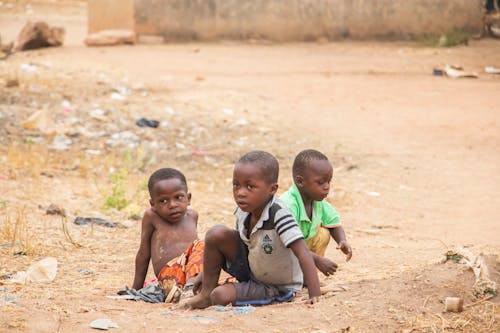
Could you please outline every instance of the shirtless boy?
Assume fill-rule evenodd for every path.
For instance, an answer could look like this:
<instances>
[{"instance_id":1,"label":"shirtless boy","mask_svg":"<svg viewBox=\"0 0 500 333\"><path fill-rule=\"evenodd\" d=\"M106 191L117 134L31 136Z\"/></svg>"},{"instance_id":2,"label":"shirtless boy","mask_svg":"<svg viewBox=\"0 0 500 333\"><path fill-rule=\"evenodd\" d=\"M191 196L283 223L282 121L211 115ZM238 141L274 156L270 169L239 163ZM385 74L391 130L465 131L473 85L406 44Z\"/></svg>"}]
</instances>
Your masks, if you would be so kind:
<instances>
[{"instance_id":1,"label":"shirtless boy","mask_svg":"<svg viewBox=\"0 0 500 333\"><path fill-rule=\"evenodd\" d=\"M180 288L189 280L202 271L203 253L204 242L197 239L197 228L198 212L188 208L192 196L188 191L185 176L177 170L170 168L163 168L154 172L149 178L148 185L151 207L146 210L142 222L141 241L135 263L135 275L133 285L133 289L142 289L147 272L150 260L160 285L163 289L166 297L166 302L177 302L181 296Z\"/></svg>"},{"instance_id":2,"label":"shirtless boy","mask_svg":"<svg viewBox=\"0 0 500 333\"><path fill-rule=\"evenodd\" d=\"M304 282L308 285L310 303L315 303L320 295L319 281L314 263L297 223L283 202L276 197L279 165L275 157L264 151L253 151L242 156L235 165L233 173L233 197L238 207L236 211L236 230L221 225L213 227L206 233L203 275L199 276L195 285L201 280L201 290L195 297L188 300L183 306L190 308L204 308L214 304L221 305L261 305L284 300L293 296L295 292L301 290ZM218 285L218 280L222 268L240 282Z\"/></svg>"}]
</instances>

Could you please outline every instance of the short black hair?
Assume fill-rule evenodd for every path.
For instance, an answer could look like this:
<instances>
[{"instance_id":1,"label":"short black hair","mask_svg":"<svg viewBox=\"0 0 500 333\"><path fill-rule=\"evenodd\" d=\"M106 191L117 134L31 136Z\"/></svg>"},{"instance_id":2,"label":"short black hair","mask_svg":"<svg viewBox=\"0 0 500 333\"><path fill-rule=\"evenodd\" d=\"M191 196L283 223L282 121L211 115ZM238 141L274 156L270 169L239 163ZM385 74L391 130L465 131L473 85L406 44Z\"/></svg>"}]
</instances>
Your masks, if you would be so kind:
<instances>
[{"instance_id":1,"label":"short black hair","mask_svg":"<svg viewBox=\"0 0 500 333\"><path fill-rule=\"evenodd\" d=\"M292 169L292 173L294 178L298 175L303 175L305 170L313 160L314 161L318 160L323 161L329 161L326 155L316 150L312 149L308 149L300 152L295 158Z\"/></svg>"},{"instance_id":2,"label":"short black hair","mask_svg":"<svg viewBox=\"0 0 500 333\"><path fill-rule=\"evenodd\" d=\"M153 197L153 188L155 184L159 181L164 180L176 178L180 180L181 182L185 187L185 188L187 192L187 182L185 176L179 171L175 169L171 168L161 168L152 173L148 181L148 189L151 197Z\"/></svg>"},{"instance_id":3,"label":"short black hair","mask_svg":"<svg viewBox=\"0 0 500 333\"><path fill-rule=\"evenodd\" d=\"M262 175L265 181L269 184L273 184L278 182L279 172L279 163L275 157L271 154L267 152L263 151L252 151L247 153L240 158L237 163L242 163L244 164L249 163L253 163L258 165L261 170Z\"/></svg>"}]
</instances>

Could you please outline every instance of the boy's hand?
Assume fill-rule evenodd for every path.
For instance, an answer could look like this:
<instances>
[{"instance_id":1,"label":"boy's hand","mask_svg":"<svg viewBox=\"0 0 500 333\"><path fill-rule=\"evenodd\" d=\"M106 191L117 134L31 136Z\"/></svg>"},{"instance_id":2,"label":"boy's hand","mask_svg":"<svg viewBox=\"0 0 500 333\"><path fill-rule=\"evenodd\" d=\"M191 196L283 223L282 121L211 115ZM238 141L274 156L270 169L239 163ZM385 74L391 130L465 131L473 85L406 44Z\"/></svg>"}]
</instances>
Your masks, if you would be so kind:
<instances>
[{"instance_id":1,"label":"boy's hand","mask_svg":"<svg viewBox=\"0 0 500 333\"><path fill-rule=\"evenodd\" d=\"M202 284L202 278L203 272L200 272L199 274L195 276L192 280L193 286L193 293L194 295L199 294L197 293L201 290Z\"/></svg>"},{"instance_id":2,"label":"boy's hand","mask_svg":"<svg viewBox=\"0 0 500 333\"><path fill-rule=\"evenodd\" d=\"M314 261L317 268L319 270L326 276L328 276L332 275L336 272L337 268L337 264L329 259L324 257L316 256L315 255Z\"/></svg>"},{"instance_id":3,"label":"boy's hand","mask_svg":"<svg viewBox=\"0 0 500 333\"><path fill-rule=\"evenodd\" d=\"M340 249L346 256L346 261L348 261L351 259L352 255L352 250L351 246L347 243L348 242L344 240L340 242L339 241L337 248L338 249Z\"/></svg>"},{"instance_id":4,"label":"boy's hand","mask_svg":"<svg viewBox=\"0 0 500 333\"><path fill-rule=\"evenodd\" d=\"M315 296L317 297L312 297L307 300L306 303L307 304L315 304L319 302L319 297Z\"/></svg>"}]
</instances>

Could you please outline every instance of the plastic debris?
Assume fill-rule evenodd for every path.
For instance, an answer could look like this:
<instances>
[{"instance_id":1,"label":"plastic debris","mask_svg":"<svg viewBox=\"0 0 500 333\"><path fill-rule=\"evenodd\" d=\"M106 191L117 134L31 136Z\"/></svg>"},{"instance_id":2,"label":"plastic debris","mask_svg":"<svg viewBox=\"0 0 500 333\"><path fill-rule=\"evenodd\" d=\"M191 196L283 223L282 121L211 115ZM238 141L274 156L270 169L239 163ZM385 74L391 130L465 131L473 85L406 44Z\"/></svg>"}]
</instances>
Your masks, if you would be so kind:
<instances>
[{"instance_id":1,"label":"plastic debris","mask_svg":"<svg viewBox=\"0 0 500 333\"><path fill-rule=\"evenodd\" d=\"M106 141L107 144L113 147L117 146L122 145L128 146L129 148L133 148L137 146L140 142L140 138L135 134L129 131L124 131L122 132L116 133L110 136L112 137Z\"/></svg>"},{"instance_id":2,"label":"plastic debris","mask_svg":"<svg viewBox=\"0 0 500 333\"><path fill-rule=\"evenodd\" d=\"M95 274L95 271L90 269L82 268L83 269L79 269L78 272L79 273L83 275L91 275Z\"/></svg>"},{"instance_id":3,"label":"plastic debris","mask_svg":"<svg viewBox=\"0 0 500 333\"><path fill-rule=\"evenodd\" d=\"M56 276L58 263L56 258L50 257L45 258L32 264L31 265L26 272L22 271L17 272L15 276L11 280L12 283L16 283L25 284L30 282L39 283L48 283L53 281Z\"/></svg>"},{"instance_id":4,"label":"plastic debris","mask_svg":"<svg viewBox=\"0 0 500 333\"><path fill-rule=\"evenodd\" d=\"M463 310L463 305L464 301L462 298L456 297L446 297L445 302L445 311L450 312L462 312Z\"/></svg>"},{"instance_id":5,"label":"plastic debris","mask_svg":"<svg viewBox=\"0 0 500 333\"><path fill-rule=\"evenodd\" d=\"M102 218L96 217L78 217L80 216L76 217L73 223L77 225L83 225L94 224L103 226L111 228L119 227L120 228L126 228L124 225L118 222L113 222Z\"/></svg>"},{"instance_id":6,"label":"plastic debris","mask_svg":"<svg viewBox=\"0 0 500 333\"><path fill-rule=\"evenodd\" d=\"M374 191L370 191L366 192L367 195L376 197L381 195L379 194L381 193Z\"/></svg>"},{"instance_id":7,"label":"plastic debris","mask_svg":"<svg viewBox=\"0 0 500 333\"><path fill-rule=\"evenodd\" d=\"M141 119L137 120L136 125L140 127L146 127L157 128L159 124L160 123L156 120L151 120L144 118L139 118Z\"/></svg>"},{"instance_id":8,"label":"plastic debris","mask_svg":"<svg viewBox=\"0 0 500 333\"><path fill-rule=\"evenodd\" d=\"M254 308L250 306L232 307L234 306L224 306L218 305L213 309L218 312L231 312L231 313L239 315L240 314L247 314L252 313L254 312Z\"/></svg>"},{"instance_id":9,"label":"plastic debris","mask_svg":"<svg viewBox=\"0 0 500 333\"><path fill-rule=\"evenodd\" d=\"M476 78L478 77L477 73L464 71L462 67L456 66L451 66L447 65L444 70L447 76L451 77L452 78Z\"/></svg>"},{"instance_id":10,"label":"plastic debris","mask_svg":"<svg viewBox=\"0 0 500 333\"><path fill-rule=\"evenodd\" d=\"M115 92L113 92L110 96L111 99L114 100L120 101L124 101L126 100L126 96L123 95L119 93Z\"/></svg>"},{"instance_id":11,"label":"plastic debris","mask_svg":"<svg viewBox=\"0 0 500 333\"><path fill-rule=\"evenodd\" d=\"M110 319L106 318L99 318L101 319L97 319L91 322L89 326L92 328L102 330L107 330L110 328L119 328L119 326L114 322Z\"/></svg>"},{"instance_id":12,"label":"plastic debris","mask_svg":"<svg viewBox=\"0 0 500 333\"><path fill-rule=\"evenodd\" d=\"M433 70L433 75L438 76L443 76L444 74L443 70L442 69L438 69L436 68L434 69Z\"/></svg>"},{"instance_id":13,"label":"plastic debris","mask_svg":"<svg viewBox=\"0 0 500 333\"><path fill-rule=\"evenodd\" d=\"M57 134L54 138L52 142L49 146L50 149L62 151L63 150L69 150L70 145L73 143L72 139L63 134Z\"/></svg>"},{"instance_id":14,"label":"plastic debris","mask_svg":"<svg viewBox=\"0 0 500 333\"><path fill-rule=\"evenodd\" d=\"M496 68L492 66L486 66L484 69L486 73L491 74L500 74L500 68Z\"/></svg>"},{"instance_id":15,"label":"plastic debris","mask_svg":"<svg viewBox=\"0 0 500 333\"><path fill-rule=\"evenodd\" d=\"M31 73L33 73L37 72L38 69L36 65L29 64L25 63L24 63L20 65L21 70Z\"/></svg>"},{"instance_id":16,"label":"plastic debris","mask_svg":"<svg viewBox=\"0 0 500 333\"><path fill-rule=\"evenodd\" d=\"M165 110L165 112L171 115L175 114L175 112L173 108L171 107L166 107Z\"/></svg>"}]
</instances>

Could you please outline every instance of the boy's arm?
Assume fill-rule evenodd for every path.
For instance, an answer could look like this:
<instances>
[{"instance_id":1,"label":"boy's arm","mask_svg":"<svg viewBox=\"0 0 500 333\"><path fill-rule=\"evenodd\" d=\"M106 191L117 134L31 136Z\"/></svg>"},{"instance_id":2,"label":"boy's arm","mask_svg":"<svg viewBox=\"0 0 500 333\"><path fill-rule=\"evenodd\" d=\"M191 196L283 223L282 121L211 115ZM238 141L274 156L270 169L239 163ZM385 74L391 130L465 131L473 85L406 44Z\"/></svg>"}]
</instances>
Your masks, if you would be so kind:
<instances>
[{"instance_id":1,"label":"boy's arm","mask_svg":"<svg viewBox=\"0 0 500 333\"><path fill-rule=\"evenodd\" d=\"M307 286L311 303L315 303L321 295L318 276L314 262L310 252L307 248L305 241L302 239L298 239L291 244L290 247L294 254L297 258L301 267L304 277L304 281Z\"/></svg>"},{"instance_id":2,"label":"boy's arm","mask_svg":"<svg viewBox=\"0 0 500 333\"><path fill-rule=\"evenodd\" d=\"M132 288L138 290L142 288L144 283L148 268L151 254L151 238L154 228L151 214L155 214L151 210L147 210L144 215L142 222L141 237L141 241L139 249L136 256L135 265L135 273L134 280Z\"/></svg>"},{"instance_id":3,"label":"boy's arm","mask_svg":"<svg viewBox=\"0 0 500 333\"><path fill-rule=\"evenodd\" d=\"M346 256L346 261L350 260L352 256L352 250L351 246L347 243L346 238L346 236L342 226L338 226L334 228L329 228L330 235L331 235L333 239L337 242L338 246L337 249L340 249Z\"/></svg>"}]
</instances>

